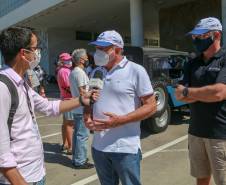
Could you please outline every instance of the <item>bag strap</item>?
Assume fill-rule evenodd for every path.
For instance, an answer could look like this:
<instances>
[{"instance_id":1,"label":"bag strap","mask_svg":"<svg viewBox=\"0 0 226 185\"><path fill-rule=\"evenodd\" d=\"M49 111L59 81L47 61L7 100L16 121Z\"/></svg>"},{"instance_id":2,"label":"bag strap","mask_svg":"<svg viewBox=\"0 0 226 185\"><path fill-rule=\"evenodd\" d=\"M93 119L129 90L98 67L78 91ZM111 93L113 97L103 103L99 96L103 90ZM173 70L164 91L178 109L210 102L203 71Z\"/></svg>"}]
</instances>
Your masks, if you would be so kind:
<instances>
[{"instance_id":1,"label":"bag strap","mask_svg":"<svg viewBox=\"0 0 226 185\"><path fill-rule=\"evenodd\" d=\"M12 141L11 134L11 129L13 121L13 119L19 104L19 98L17 90L14 84L6 75L0 74L0 81L4 83L8 88L9 91L11 95L11 105L8 118L7 124L8 124L10 138Z\"/></svg>"}]
</instances>

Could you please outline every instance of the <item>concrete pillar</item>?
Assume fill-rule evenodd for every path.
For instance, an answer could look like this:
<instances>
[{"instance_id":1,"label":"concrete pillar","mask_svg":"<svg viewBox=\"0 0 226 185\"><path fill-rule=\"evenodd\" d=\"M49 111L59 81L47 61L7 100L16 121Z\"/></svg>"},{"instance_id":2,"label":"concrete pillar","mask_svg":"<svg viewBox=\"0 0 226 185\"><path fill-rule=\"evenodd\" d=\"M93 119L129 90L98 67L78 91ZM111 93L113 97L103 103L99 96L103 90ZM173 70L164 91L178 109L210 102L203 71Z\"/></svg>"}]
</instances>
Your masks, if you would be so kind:
<instances>
[{"instance_id":1,"label":"concrete pillar","mask_svg":"<svg viewBox=\"0 0 226 185\"><path fill-rule=\"evenodd\" d=\"M131 31L131 38L132 46L143 46L144 39L143 26L143 0L130 0L130 13Z\"/></svg>"},{"instance_id":2,"label":"concrete pillar","mask_svg":"<svg viewBox=\"0 0 226 185\"><path fill-rule=\"evenodd\" d=\"M223 45L226 46L226 0L221 0L221 5L222 9L221 7L222 15L222 19L223 33Z\"/></svg>"}]
</instances>

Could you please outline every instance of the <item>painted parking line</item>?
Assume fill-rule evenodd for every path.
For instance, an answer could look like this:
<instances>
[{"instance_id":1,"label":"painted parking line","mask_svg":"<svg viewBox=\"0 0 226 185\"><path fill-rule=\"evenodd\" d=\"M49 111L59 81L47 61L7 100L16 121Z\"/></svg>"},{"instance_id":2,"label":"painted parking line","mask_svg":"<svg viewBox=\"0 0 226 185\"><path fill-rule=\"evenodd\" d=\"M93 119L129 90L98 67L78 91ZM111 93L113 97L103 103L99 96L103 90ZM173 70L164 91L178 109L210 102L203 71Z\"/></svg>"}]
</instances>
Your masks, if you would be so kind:
<instances>
[{"instance_id":1,"label":"painted parking line","mask_svg":"<svg viewBox=\"0 0 226 185\"><path fill-rule=\"evenodd\" d=\"M98 179L98 178L96 174L93 175L88 177L77 182L71 185L85 185Z\"/></svg>"},{"instance_id":2,"label":"painted parking line","mask_svg":"<svg viewBox=\"0 0 226 185\"><path fill-rule=\"evenodd\" d=\"M164 153L175 152L173 153L178 152L188 152L188 149L172 149L168 150L163 150L159 152Z\"/></svg>"},{"instance_id":3,"label":"painted parking line","mask_svg":"<svg viewBox=\"0 0 226 185\"><path fill-rule=\"evenodd\" d=\"M163 151L163 150L179 143L187 139L188 137L189 136L185 135L170 142L156 148L152 150L148 151L143 154L143 159L144 159L159 152ZM93 175L88 177L72 184L70 185L85 185L94 181L98 179L97 175L95 174Z\"/></svg>"},{"instance_id":4,"label":"painted parking line","mask_svg":"<svg viewBox=\"0 0 226 185\"><path fill-rule=\"evenodd\" d=\"M49 117L45 115L41 115L43 116L36 116L36 119L44 118L45 117Z\"/></svg>"},{"instance_id":5,"label":"painted parking line","mask_svg":"<svg viewBox=\"0 0 226 185\"><path fill-rule=\"evenodd\" d=\"M184 136L183 136L172 141L168 143L158 147L154 149L144 153L143 156L143 158L149 157L150 156L161 151L174 145L183 141L187 139L189 137L186 135Z\"/></svg>"},{"instance_id":6,"label":"painted parking line","mask_svg":"<svg viewBox=\"0 0 226 185\"><path fill-rule=\"evenodd\" d=\"M69 157L69 155L57 152L45 151L44 152L45 154L58 155L66 157Z\"/></svg>"},{"instance_id":7,"label":"painted parking line","mask_svg":"<svg viewBox=\"0 0 226 185\"><path fill-rule=\"evenodd\" d=\"M40 137L43 139L51 137L56 136L61 134L61 132L56 132L58 133L55 133L47 135Z\"/></svg>"}]
</instances>

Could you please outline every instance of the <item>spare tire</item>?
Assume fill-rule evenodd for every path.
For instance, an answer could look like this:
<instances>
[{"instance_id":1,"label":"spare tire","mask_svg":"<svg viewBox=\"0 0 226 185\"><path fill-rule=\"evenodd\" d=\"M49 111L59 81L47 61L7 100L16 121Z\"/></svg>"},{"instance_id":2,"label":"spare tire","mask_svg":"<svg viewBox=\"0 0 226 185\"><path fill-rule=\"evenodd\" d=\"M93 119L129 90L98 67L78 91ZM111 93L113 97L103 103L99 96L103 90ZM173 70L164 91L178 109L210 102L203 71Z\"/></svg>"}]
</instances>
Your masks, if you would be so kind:
<instances>
[{"instance_id":1,"label":"spare tire","mask_svg":"<svg viewBox=\"0 0 226 185\"><path fill-rule=\"evenodd\" d=\"M168 103L168 95L164 82L158 81L157 81L152 84L154 90L155 98L156 96L157 109L156 113L152 116L156 117L159 117L164 112L167 107Z\"/></svg>"},{"instance_id":2,"label":"spare tire","mask_svg":"<svg viewBox=\"0 0 226 185\"><path fill-rule=\"evenodd\" d=\"M145 119L145 124L147 124L147 126L152 133L158 133L166 130L170 122L171 118L171 112L170 107L168 104L167 107L159 117L152 117L146 120Z\"/></svg>"}]
</instances>

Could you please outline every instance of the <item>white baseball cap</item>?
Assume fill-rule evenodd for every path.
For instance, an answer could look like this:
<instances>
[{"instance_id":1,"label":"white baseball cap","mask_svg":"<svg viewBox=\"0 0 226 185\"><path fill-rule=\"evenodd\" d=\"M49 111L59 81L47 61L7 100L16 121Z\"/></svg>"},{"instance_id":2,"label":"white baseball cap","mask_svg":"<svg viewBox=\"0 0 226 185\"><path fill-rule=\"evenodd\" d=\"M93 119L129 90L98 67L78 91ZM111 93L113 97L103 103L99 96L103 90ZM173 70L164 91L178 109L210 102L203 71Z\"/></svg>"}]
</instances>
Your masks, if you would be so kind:
<instances>
[{"instance_id":1,"label":"white baseball cap","mask_svg":"<svg viewBox=\"0 0 226 185\"><path fill-rule=\"evenodd\" d=\"M106 31L102 33L98 36L97 40L90 43L88 44L93 45L105 47L109 46L114 45L120 48L123 48L124 47L124 43L122 38L120 34L114 30L109 30L111 31Z\"/></svg>"},{"instance_id":2,"label":"white baseball cap","mask_svg":"<svg viewBox=\"0 0 226 185\"><path fill-rule=\"evenodd\" d=\"M221 23L218 18L213 17L209 17L207 18L201 19L198 23L194 28L193 30L186 34L191 35L199 35L204 34L210 31L222 31L222 27Z\"/></svg>"}]
</instances>

